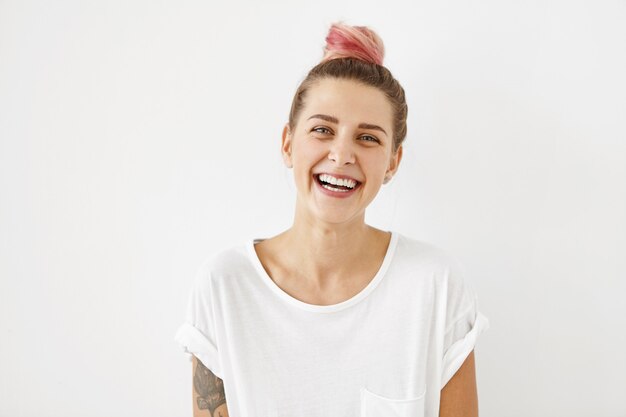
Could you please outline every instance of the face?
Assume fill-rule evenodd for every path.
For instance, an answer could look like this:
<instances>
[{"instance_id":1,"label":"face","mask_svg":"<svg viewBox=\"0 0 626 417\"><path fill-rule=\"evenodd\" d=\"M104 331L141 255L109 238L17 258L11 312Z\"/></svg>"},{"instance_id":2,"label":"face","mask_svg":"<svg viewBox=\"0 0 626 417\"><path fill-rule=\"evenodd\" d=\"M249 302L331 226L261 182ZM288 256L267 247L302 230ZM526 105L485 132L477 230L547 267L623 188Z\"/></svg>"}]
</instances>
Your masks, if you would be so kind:
<instances>
[{"instance_id":1,"label":"face","mask_svg":"<svg viewBox=\"0 0 626 417\"><path fill-rule=\"evenodd\" d=\"M293 168L298 195L296 209L304 214L329 223L364 222L365 209L376 196L386 175L395 175L402 155L402 146L393 154L392 107L388 100L380 90L351 80L328 78L320 81L307 91L303 108L291 132L287 125L283 131L282 154L286 165Z\"/></svg>"}]
</instances>

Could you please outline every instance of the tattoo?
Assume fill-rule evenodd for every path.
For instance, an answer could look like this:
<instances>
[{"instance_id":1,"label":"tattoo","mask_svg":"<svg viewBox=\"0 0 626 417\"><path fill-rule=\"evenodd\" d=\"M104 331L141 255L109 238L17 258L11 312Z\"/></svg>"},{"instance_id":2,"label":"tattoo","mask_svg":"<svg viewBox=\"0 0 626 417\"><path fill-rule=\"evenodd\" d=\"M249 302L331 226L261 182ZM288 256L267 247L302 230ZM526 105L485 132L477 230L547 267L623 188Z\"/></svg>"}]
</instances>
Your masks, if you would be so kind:
<instances>
[{"instance_id":1,"label":"tattoo","mask_svg":"<svg viewBox=\"0 0 626 417\"><path fill-rule=\"evenodd\" d=\"M209 414L213 416L214 411L221 405L226 403L223 381L215 375L198 360L194 375L194 386L195 390L198 395L196 399L198 408L209 410Z\"/></svg>"}]
</instances>

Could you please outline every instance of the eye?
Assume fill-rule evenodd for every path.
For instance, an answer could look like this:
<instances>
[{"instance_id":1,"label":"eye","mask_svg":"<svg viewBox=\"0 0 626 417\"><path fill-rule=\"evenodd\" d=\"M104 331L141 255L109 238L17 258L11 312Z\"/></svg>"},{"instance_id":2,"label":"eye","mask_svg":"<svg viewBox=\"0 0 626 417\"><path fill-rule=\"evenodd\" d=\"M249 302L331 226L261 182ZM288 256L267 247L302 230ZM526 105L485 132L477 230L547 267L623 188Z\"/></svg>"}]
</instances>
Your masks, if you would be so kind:
<instances>
[{"instance_id":1,"label":"eye","mask_svg":"<svg viewBox=\"0 0 626 417\"><path fill-rule=\"evenodd\" d=\"M320 127L316 127L312 129L312 133L313 132L324 134L329 134L333 133L327 128L322 126Z\"/></svg>"},{"instance_id":2,"label":"eye","mask_svg":"<svg viewBox=\"0 0 626 417\"><path fill-rule=\"evenodd\" d=\"M380 140L373 136L369 135L364 135L360 137L363 138L367 141L375 142L380 143Z\"/></svg>"}]
</instances>

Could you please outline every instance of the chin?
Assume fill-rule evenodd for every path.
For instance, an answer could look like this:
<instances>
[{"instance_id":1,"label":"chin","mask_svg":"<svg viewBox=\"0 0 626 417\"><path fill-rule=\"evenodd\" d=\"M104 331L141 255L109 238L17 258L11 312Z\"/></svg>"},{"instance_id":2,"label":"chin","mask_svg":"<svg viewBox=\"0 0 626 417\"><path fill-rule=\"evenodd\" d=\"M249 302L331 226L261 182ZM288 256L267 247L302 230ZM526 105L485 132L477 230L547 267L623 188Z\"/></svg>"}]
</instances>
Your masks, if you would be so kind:
<instances>
[{"instance_id":1,"label":"chin","mask_svg":"<svg viewBox=\"0 0 626 417\"><path fill-rule=\"evenodd\" d=\"M364 222L364 212L358 213L353 212L351 213L343 212L340 210L331 211L327 210L322 210L324 211L318 210L311 214L319 221L324 222L329 224L338 225L350 223L355 221L362 217Z\"/></svg>"}]
</instances>

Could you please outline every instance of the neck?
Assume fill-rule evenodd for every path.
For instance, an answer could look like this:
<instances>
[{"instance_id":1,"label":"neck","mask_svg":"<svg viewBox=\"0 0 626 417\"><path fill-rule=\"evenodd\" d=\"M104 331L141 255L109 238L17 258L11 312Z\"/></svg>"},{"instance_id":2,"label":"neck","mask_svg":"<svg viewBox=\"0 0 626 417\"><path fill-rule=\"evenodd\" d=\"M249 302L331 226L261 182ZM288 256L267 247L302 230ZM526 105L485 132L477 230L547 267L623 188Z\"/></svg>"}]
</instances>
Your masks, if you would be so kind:
<instances>
[{"instance_id":1,"label":"neck","mask_svg":"<svg viewBox=\"0 0 626 417\"><path fill-rule=\"evenodd\" d=\"M296 217L293 226L281 234L283 259L293 266L292 270L298 272L299 278L305 280L308 285L321 291L325 289L331 290L357 271L359 267L381 251L380 242L389 234L365 224L363 218L339 224L331 224L322 222L318 220L304 219Z\"/></svg>"}]
</instances>

